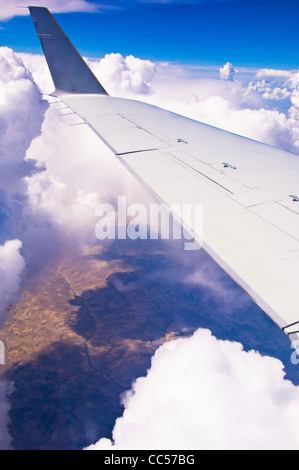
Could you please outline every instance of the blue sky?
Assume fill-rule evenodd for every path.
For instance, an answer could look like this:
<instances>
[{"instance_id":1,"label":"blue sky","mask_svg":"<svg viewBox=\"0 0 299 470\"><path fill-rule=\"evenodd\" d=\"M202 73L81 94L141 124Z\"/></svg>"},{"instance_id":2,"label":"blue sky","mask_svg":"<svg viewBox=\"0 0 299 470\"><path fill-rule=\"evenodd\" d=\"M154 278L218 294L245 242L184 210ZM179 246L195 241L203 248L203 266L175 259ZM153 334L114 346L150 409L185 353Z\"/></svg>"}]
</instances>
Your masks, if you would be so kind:
<instances>
[{"instance_id":1,"label":"blue sky","mask_svg":"<svg viewBox=\"0 0 299 470\"><path fill-rule=\"evenodd\" d=\"M268 67L294 69L298 68L298 22L299 4L298 0L261 0L223 0L213 1L207 0L171 1L107 1L103 0L97 4L108 4L110 8L91 13L85 12L54 14L58 21L82 54L89 57L101 57L107 53L118 52L124 55L132 54L138 57L156 60L220 65L228 61L238 66ZM37 37L31 36L35 33L32 24L20 20L25 18L17 17L1 23L0 43L21 52L40 52Z\"/></svg>"}]
</instances>

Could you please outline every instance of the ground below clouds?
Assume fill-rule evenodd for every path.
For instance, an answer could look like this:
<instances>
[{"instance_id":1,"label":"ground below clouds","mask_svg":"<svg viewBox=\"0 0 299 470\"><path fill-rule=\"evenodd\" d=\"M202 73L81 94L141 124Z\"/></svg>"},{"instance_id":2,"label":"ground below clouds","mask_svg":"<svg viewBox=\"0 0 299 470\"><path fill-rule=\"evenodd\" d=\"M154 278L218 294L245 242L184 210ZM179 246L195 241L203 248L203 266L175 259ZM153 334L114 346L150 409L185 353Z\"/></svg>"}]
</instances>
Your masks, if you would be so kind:
<instances>
[{"instance_id":1,"label":"ground below clouds","mask_svg":"<svg viewBox=\"0 0 299 470\"><path fill-rule=\"evenodd\" d=\"M273 354L274 349L278 349L287 363L288 340L258 307L246 298L244 293L232 283L230 287L236 291L236 295L244 296L244 308L235 309L231 302L224 302L222 294L199 284L181 282L192 275L195 266L213 263L202 250L195 255L184 252L180 241L173 246L161 241L146 241L132 242L128 240L90 247L86 246L69 252L52 262L25 286L20 302L11 307L10 316L0 334L6 343L7 363L1 377L15 384L10 398L9 427L15 449L81 449L104 437L110 438L116 420L123 412L120 398L124 391L129 390L136 378L145 375L150 366L153 354L161 344L176 337L190 335L199 327L209 328L220 338L241 340L248 350L264 344L262 353ZM290 365L288 376L299 383L299 379ZM231 281L220 271L226 290Z\"/></svg>"}]
</instances>

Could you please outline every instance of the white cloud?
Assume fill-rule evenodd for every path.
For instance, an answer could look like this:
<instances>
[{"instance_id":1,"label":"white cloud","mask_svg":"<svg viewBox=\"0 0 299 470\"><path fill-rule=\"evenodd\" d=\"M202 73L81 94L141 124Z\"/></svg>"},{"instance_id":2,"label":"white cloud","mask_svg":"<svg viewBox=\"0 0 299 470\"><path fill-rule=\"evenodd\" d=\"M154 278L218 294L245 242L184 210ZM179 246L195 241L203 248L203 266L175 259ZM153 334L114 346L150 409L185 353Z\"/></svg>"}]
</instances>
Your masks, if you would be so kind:
<instances>
[{"instance_id":1,"label":"white cloud","mask_svg":"<svg viewBox=\"0 0 299 470\"><path fill-rule=\"evenodd\" d=\"M15 296L19 289L21 279L25 266L24 258L21 256L20 251L22 247L22 243L18 240L11 240L13 241L8 241L2 246L0 246L0 316L14 299L15 301Z\"/></svg>"},{"instance_id":2,"label":"white cloud","mask_svg":"<svg viewBox=\"0 0 299 470\"><path fill-rule=\"evenodd\" d=\"M279 78L286 79L291 77L293 73L294 72L286 70L270 69L260 69L256 74L256 78L260 79L261 78L271 79L275 79Z\"/></svg>"},{"instance_id":3,"label":"white cloud","mask_svg":"<svg viewBox=\"0 0 299 470\"><path fill-rule=\"evenodd\" d=\"M16 292L19 284L19 276L22 270L23 258L19 255L20 245L23 241L25 227L33 227L32 219L27 211L26 185L24 181L24 176L30 176L40 171L39 165L32 160L26 160L26 153L33 140L40 135L47 103L41 99L38 88L31 74L22 61L12 50L6 47L0 47L0 85L1 95L0 118L0 176L0 245L5 245L1 248L2 264L6 263L1 272L0 298L2 299L1 312L3 314L8 303ZM34 252L33 247L26 247L26 252ZM10 266L10 258L14 264Z\"/></svg>"},{"instance_id":4,"label":"white cloud","mask_svg":"<svg viewBox=\"0 0 299 470\"><path fill-rule=\"evenodd\" d=\"M27 150L33 141L41 133L41 126L47 105L38 94L39 90L34 81L31 74L20 58L16 56L12 50L6 47L0 47L0 85L1 95L0 118L0 138L1 142L0 153L0 245L8 240L17 239L22 240L23 227L31 224L27 213L25 219L26 203L26 186L24 182L24 177L29 176L39 171L38 165L33 160L25 160ZM11 290L4 282L0 290L4 288L3 296L7 287L8 296ZM2 247L2 255L4 256L6 252L12 245ZM12 248L16 249L15 241Z\"/></svg>"},{"instance_id":5,"label":"white cloud","mask_svg":"<svg viewBox=\"0 0 299 470\"><path fill-rule=\"evenodd\" d=\"M156 67L154 63L148 60L142 60L131 55L125 58L120 54L113 54L107 54L104 58L97 62L89 62L89 64L95 73L99 78L105 89L112 95L124 96L140 94L147 94L151 92L150 83L154 78L156 71Z\"/></svg>"},{"instance_id":6,"label":"white cloud","mask_svg":"<svg viewBox=\"0 0 299 470\"><path fill-rule=\"evenodd\" d=\"M48 94L52 93L55 89L54 84L49 71L46 60L44 55L33 54L21 53L16 53L16 56L21 59L23 63L27 70L30 70L31 75L35 83L43 93Z\"/></svg>"},{"instance_id":7,"label":"white cloud","mask_svg":"<svg viewBox=\"0 0 299 470\"><path fill-rule=\"evenodd\" d=\"M240 344L227 341L220 341L213 337L208 330L198 330L191 338L174 340L165 344L158 349L153 358L151 367L146 376L138 379L124 398L125 411L122 417L117 420L113 432L113 443L107 439L103 439L89 449L106 449L112 450L131 449L190 449L251 449L290 449L299 450L299 439L297 428L299 413L299 387L284 379L283 364L279 361L269 357L263 357L254 351L244 352Z\"/></svg>"},{"instance_id":8,"label":"white cloud","mask_svg":"<svg viewBox=\"0 0 299 470\"><path fill-rule=\"evenodd\" d=\"M291 92L284 88L275 87L273 90L268 90L264 92L263 96L265 99L280 100L289 98L291 96Z\"/></svg>"},{"instance_id":9,"label":"white cloud","mask_svg":"<svg viewBox=\"0 0 299 470\"><path fill-rule=\"evenodd\" d=\"M106 202L116 198L118 194L125 194L134 200L137 194L145 193L139 184L116 159L112 153L86 125L70 125L81 121L76 116L72 115L64 117L55 109L62 106L58 104L50 107L46 115L42 136L34 141L27 155L36 160L45 167L45 171L37 173L26 178L28 202L32 213L58 228L63 237L76 233L76 242L80 243L85 237L94 241L94 232L96 223L95 210L100 202ZM67 113L67 109L60 112Z\"/></svg>"},{"instance_id":10,"label":"white cloud","mask_svg":"<svg viewBox=\"0 0 299 470\"><path fill-rule=\"evenodd\" d=\"M143 98L149 102L190 118L260 141L294 152L299 152L297 133L298 133L298 120L294 118L294 111L290 106L298 102L297 75L294 71L291 77L279 84L274 79L268 82L252 80L252 76L247 73L243 75L239 72L239 81L207 79L202 78L202 71L196 80L193 72L188 74L188 68L181 67L182 71L179 75L175 66L175 80L173 84L170 79L172 69L172 65L168 64L169 79L166 86L165 76L161 82L159 76L160 67L157 67L157 76L152 83L152 96ZM181 92L183 85L185 89L185 94ZM250 81L243 78L249 75ZM289 116L292 109L293 119ZM166 74L166 66L162 72Z\"/></svg>"},{"instance_id":11,"label":"white cloud","mask_svg":"<svg viewBox=\"0 0 299 470\"><path fill-rule=\"evenodd\" d=\"M53 13L76 12L94 12L100 10L100 6L95 2L92 2L84 0L34 0L34 6L41 6L46 7ZM16 0L0 0L0 21L7 20L15 16L23 16L29 14L28 8L28 1L24 0L18 0L18 7L16 5ZM20 5L20 7L24 6L24 8L18 8ZM106 5L104 8L110 7Z\"/></svg>"},{"instance_id":12,"label":"white cloud","mask_svg":"<svg viewBox=\"0 0 299 470\"><path fill-rule=\"evenodd\" d=\"M271 145L292 150L292 138L291 131L287 117L282 113L276 110L269 110L264 108L256 109L245 108L237 109L232 106L229 100L216 96L212 96L198 106L198 113L201 120L231 132L233 132L255 140L265 142Z\"/></svg>"},{"instance_id":13,"label":"white cloud","mask_svg":"<svg viewBox=\"0 0 299 470\"><path fill-rule=\"evenodd\" d=\"M189 102L185 102L174 100L169 100L163 103L163 107L177 113L222 129L259 141L267 143L271 145L291 151L299 151L296 141L294 136L298 127L298 122L293 121L285 114L275 109L267 109L266 106L256 109L246 106L246 88L243 91L243 102L234 101L236 97L216 95L212 95L203 100L193 100ZM253 98L248 97L249 105Z\"/></svg>"},{"instance_id":14,"label":"white cloud","mask_svg":"<svg viewBox=\"0 0 299 470\"><path fill-rule=\"evenodd\" d=\"M4 190L12 199L21 189L23 176L31 173L36 170L33 162L24 162L25 155L33 139L37 137L40 133L46 107L46 102L42 100L39 94L39 90L34 81L31 74L25 66L20 58L10 49L6 47L0 47L0 94L1 98L0 117L0 137L1 141L0 154L0 170L1 176L0 185L0 189Z\"/></svg>"},{"instance_id":15,"label":"white cloud","mask_svg":"<svg viewBox=\"0 0 299 470\"><path fill-rule=\"evenodd\" d=\"M294 142L295 147L295 151L296 149L298 154L299 144L299 98L298 93L297 93L293 95L292 100L294 104L289 110L288 114L289 116L289 120L291 124L292 128L292 138Z\"/></svg>"},{"instance_id":16,"label":"white cloud","mask_svg":"<svg viewBox=\"0 0 299 470\"><path fill-rule=\"evenodd\" d=\"M152 94L152 89L151 84L156 74L156 64L148 60L142 60L131 55L124 57L118 53L106 54L104 58L97 60L92 60L85 58L87 63L103 85L111 95L123 96ZM21 58L26 67L29 68L34 80L42 91L46 94L50 93L54 91L54 85L45 60L44 56L20 53L16 55Z\"/></svg>"},{"instance_id":17,"label":"white cloud","mask_svg":"<svg viewBox=\"0 0 299 470\"><path fill-rule=\"evenodd\" d=\"M287 82L287 84L290 88L292 91L291 101L295 108L299 108L299 72L292 75Z\"/></svg>"},{"instance_id":18,"label":"white cloud","mask_svg":"<svg viewBox=\"0 0 299 470\"><path fill-rule=\"evenodd\" d=\"M299 108L299 91L294 91L292 95L291 100L293 104L296 108Z\"/></svg>"},{"instance_id":19,"label":"white cloud","mask_svg":"<svg viewBox=\"0 0 299 470\"><path fill-rule=\"evenodd\" d=\"M249 302L249 298L244 297L240 292L233 287L227 285L226 281L227 279L226 275L213 264L208 261L202 262L192 272L182 279L182 282L189 285L197 285L204 289L212 295L222 300L228 311L228 306L234 306L238 305L240 309L244 302Z\"/></svg>"},{"instance_id":20,"label":"white cloud","mask_svg":"<svg viewBox=\"0 0 299 470\"><path fill-rule=\"evenodd\" d=\"M220 74L220 78L223 80L227 80L232 81L234 80L234 77L237 72L236 70L230 62L228 62L219 70Z\"/></svg>"},{"instance_id":21,"label":"white cloud","mask_svg":"<svg viewBox=\"0 0 299 470\"><path fill-rule=\"evenodd\" d=\"M284 85L280 86L276 86L276 84L272 82L269 82L264 79L261 81L256 81L258 82L253 81L249 83L247 88L248 92L252 91L256 92L261 93L264 99L269 100L283 100L291 97L292 92L291 92L290 88Z\"/></svg>"}]
</instances>

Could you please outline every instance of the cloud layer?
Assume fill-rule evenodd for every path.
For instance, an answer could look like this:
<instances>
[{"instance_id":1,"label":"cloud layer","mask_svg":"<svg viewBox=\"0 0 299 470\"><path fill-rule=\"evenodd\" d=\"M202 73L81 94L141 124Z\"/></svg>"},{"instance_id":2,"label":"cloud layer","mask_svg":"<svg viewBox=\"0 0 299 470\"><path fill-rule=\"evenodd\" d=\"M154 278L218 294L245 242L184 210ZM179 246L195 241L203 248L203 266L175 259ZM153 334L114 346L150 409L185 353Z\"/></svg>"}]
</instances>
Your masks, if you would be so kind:
<instances>
[{"instance_id":1,"label":"cloud layer","mask_svg":"<svg viewBox=\"0 0 299 470\"><path fill-rule=\"evenodd\" d=\"M299 110L298 73L294 71L276 71L264 69L257 72L239 70L238 79L231 80L233 75L230 71L235 69L232 64L226 65L219 70L225 70L225 80L219 80L214 74L212 79L202 78L204 70L199 72L182 67L179 73L174 67L174 77L173 84L165 83L160 78L161 64L157 69L157 78L153 80L152 87L156 90L152 97L149 101L172 111L243 136L294 152L299 152L298 130L299 126ZM190 90L190 94L180 97L182 83ZM162 67L162 73L165 73L167 65ZM174 99L170 95L179 97Z\"/></svg>"},{"instance_id":2,"label":"cloud layer","mask_svg":"<svg viewBox=\"0 0 299 470\"><path fill-rule=\"evenodd\" d=\"M113 432L113 443L107 439L102 439L88 450L153 449L190 449L222 449L226 450L247 449L298 449L299 441L297 426L299 415L299 388L284 379L283 366L281 362L275 359L261 356L254 351L244 352L240 344L227 341L219 341L207 330L199 330L189 339L179 339L166 343L158 349L152 360L152 365L146 377L139 378L123 399L125 410L123 416L117 420Z\"/></svg>"}]
</instances>

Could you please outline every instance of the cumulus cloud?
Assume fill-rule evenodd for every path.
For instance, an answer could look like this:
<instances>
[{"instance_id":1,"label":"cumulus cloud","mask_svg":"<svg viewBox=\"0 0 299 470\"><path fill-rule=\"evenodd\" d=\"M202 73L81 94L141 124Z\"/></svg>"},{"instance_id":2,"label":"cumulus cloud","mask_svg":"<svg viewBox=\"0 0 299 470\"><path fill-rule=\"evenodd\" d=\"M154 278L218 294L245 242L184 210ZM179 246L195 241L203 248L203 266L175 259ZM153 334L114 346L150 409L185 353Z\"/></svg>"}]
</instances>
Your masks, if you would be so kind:
<instances>
[{"instance_id":1,"label":"cumulus cloud","mask_svg":"<svg viewBox=\"0 0 299 470\"><path fill-rule=\"evenodd\" d=\"M228 62L219 70L220 74L220 78L223 80L228 80L233 81L234 79L234 77L237 72L233 65L229 62Z\"/></svg>"},{"instance_id":2,"label":"cumulus cloud","mask_svg":"<svg viewBox=\"0 0 299 470\"><path fill-rule=\"evenodd\" d=\"M262 108L256 110L248 108L238 109L231 105L230 101L221 97L213 96L197 107L203 121L232 132L282 148L293 150L292 141L292 130L289 124L287 116L279 111Z\"/></svg>"},{"instance_id":3,"label":"cumulus cloud","mask_svg":"<svg viewBox=\"0 0 299 470\"><path fill-rule=\"evenodd\" d=\"M24 196L26 189L23 180L24 176L33 174L40 170L33 160L25 160L26 153L32 142L41 132L41 126L47 105L38 94L39 90L30 73L21 60L12 50L6 47L0 47L0 97L1 101L0 112L0 139L1 143L0 150L0 217L1 223L0 240L4 241L6 236L15 236L16 227L24 202Z\"/></svg>"},{"instance_id":4,"label":"cumulus cloud","mask_svg":"<svg viewBox=\"0 0 299 470\"><path fill-rule=\"evenodd\" d=\"M267 81L265 78L264 80L255 82L253 81L249 83L247 88L248 92L252 91L256 92L261 93L263 98L267 100L277 100L277 101L286 99L290 97L292 93L289 86L288 88L286 85L278 86L275 83Z\"/></svg>"},{"instance_id":5,"label":"cumulus cloud","mask_svg":"<svg viewBox=\"0 0 299 470\"><path fill-rule=\"evenodd\" d=\"M31 146L28 155L44 167L44 171L36 173L26 178L28 202L31 212L45 222L58 229L60 233L60 243L69 236L76 234L75 243L95 241L95 210L99 203L112 201L119 194L126 194L129 200L142 193L139 183L122 166L111 152L86 125L80 125L80 121L76 115L62 116L68 114L68 110L59 111L60 103L50 107L46 115L41 137L35 140Z\"/></svg>"},{"instance_id":6,"label":"cumulus cloud","mask_svg":"<svg viewBox=\"0 0 299 470\"><path fill-rule=\"evenodd\" d=\"M128 200L135 199L136 193L144 202L150 199L140 185L122 166L115 158L112 153L88 127L80 124L80 119L75 115L69 115L69 110L54 97L46 114L41 136L33 142L26 156L36 162L42 170L26 177L26 193L31 213L59 229L65 236L73 231L77 233L77 242L88 236L94 239L95 217L95 209L101 201L107 202L121 194L127 194ZM155 75L156 68L154 63L129 56L125 58L118 54L111 54L98 61L87 61L93 70L110 93L120 96L136 96L140 94L148 95L151 91L150 83ZM53 92L53 85L44 61L41 57L21 54L22 60L30 70L35 80L45 92Z\"/></svg>"},{"instance_id":7,"label":"cumulus cloud","mask_svg":"<svg viewBox=\"0 0 299 470\"><path fill-rule=\"evenodd\" d=\"M161 346L154 355L150 369L145 377L137 379L132 388L123 398L125 409L123 416L117 420L113 432L113 442L107 439L101 439L95 446L91 446L88 450L155 449L193 449L258 450L299 449L299 440L297 426L299 415L299 388L284 379L283 364L279 361L269 357L263 357L253 351L245 352L240 344L227 341L219 341L207 330L198 330L191 338L173 340Z\"/></svg>"},{"instance_id":8,"label":"cumulus cloud","mask_svg":"<svg viewBox=\"0 0 299 470\"><path fill-rule=\"evenodd\" d=\"M37 138L41 133L42 124L48 104L42 97L30 71L24 64L22 58L6 47L0 47L0 88L1 92L0 119L0 222L0 245L4 245L6 241L19 240L23 243L23 255L27 263L29 259L38 258L40 254L33 241L38 231L36 222L28 204L27 187L25 178L30 177L44 170L43 164L32 159L26 158L26 154L33 140Z\"/></svg>"},{"instance_id":9,"label":"cumulus cloud","mask_svg":"<svg viewBox=\"0 0 299 470\"><path fill-rule=\"evenodd\" d=\"M23 268L23 258L18 254L22 243L25 242L24 252L35 252L25 241L27 228L31 230L34 225L32 217L28 212L27 195L27 188L24 178L35 174L43 170L37 161L26 159L26 153L33 140L40 135L45 112L48 105L39 94L39 89L34 80L31 73L20 58L10 49L6 47L0 47L0 143L0 239L2 262L5 272L1 272L1 286L0 290L2 301L1 309L2 313L19 285L19 276ZM10 258L15 265L15 272L10 264ZM6 296L5 301L2 296Z\"/></svg>"},{"instance_id":10,"label":"cumulus cloud","mask_svg":"<svg viewBox=\"0 0 299 470\"><path fill-rule=\"evenodd\" d=\"M152 84L158 68L154 62L137 58L131 55L124 57L118 53L106 54L104 58L97 60L91 60L85 57L85 60L96 76L111 95L118 96L148 95L152 93ZM29 68L34 80L45 94L53 92L54 86L44 56L21 53L17 55L20 57L27 68Z\"/></svg>"},{"instance_id":11,"label":"cumulus cloud","mask_svg":"<svg viewBox=\"0 0 299 470\"><path fill-rule=\"evenodd\" d=\"M151 91L150 84L154 77L156 72L156 67L154 63L148 60L142 60L131 55L124 58L121 54L112 53L107 55L98 62L88 62L94 72L100 79L102 84L108 91L111 94L119 96L125 96L137 94L149 94Z\"/></svg>"},{"instance_id":12,"label":"cumulus cloud","mask_svg":"<svg viewBox=\"0 0 299 470\"><path fill-rule=\"evenodd\" d=\"M44 56L45 55L22 53L15 54L21 59L23 63L27 70L30 70L30 73L35 83L43 93L48 94L52 93L55 89L54 84L49 71L46 60Z\"/></svg>"},{"instance_id":13,"label":"cumulus cloud","mask_svg":"<svg viewBox=\"0 0 299 470\"><path fill-rule=\"evenodd\" d=\"M26 187L23 178L39 171L35 161L25 160L26 152L34 138L40 134L42 122L46 106L38 94L38 89L29 71L24 65L21 59L9 48L1 47L0 52L0 321L3 320L8 306L17 299L17 295L23 278L25 267L25 259L21 253L22 241L14 237L22 234L25 223L24 218L24 213L26 206ZM10 385L4 381L0 381L0 449L9 449L11 445L11 439L7 430L9 405L8 394Z\"/></svg>"},{"instance_id":14,"label":"cumulus cloud","mask_svg":"<svg viewBox=\"0 0 299 470\"><path fill-rule=\"evenodd\" d=\"M23 160L32 140L40 134L41 125L46 107L46 103L42 101L38 94L39 90L34 82L30 72L26 68L20 58L15 55L11 49L3 47L0 50L0 83L1 97L0 120L0 133L1 143L0 156L1 174L7 175L6 168L13 164L18 164ZM20 169L14 172L14 174L20 175Z\"/></svg>"}]
</instances>

